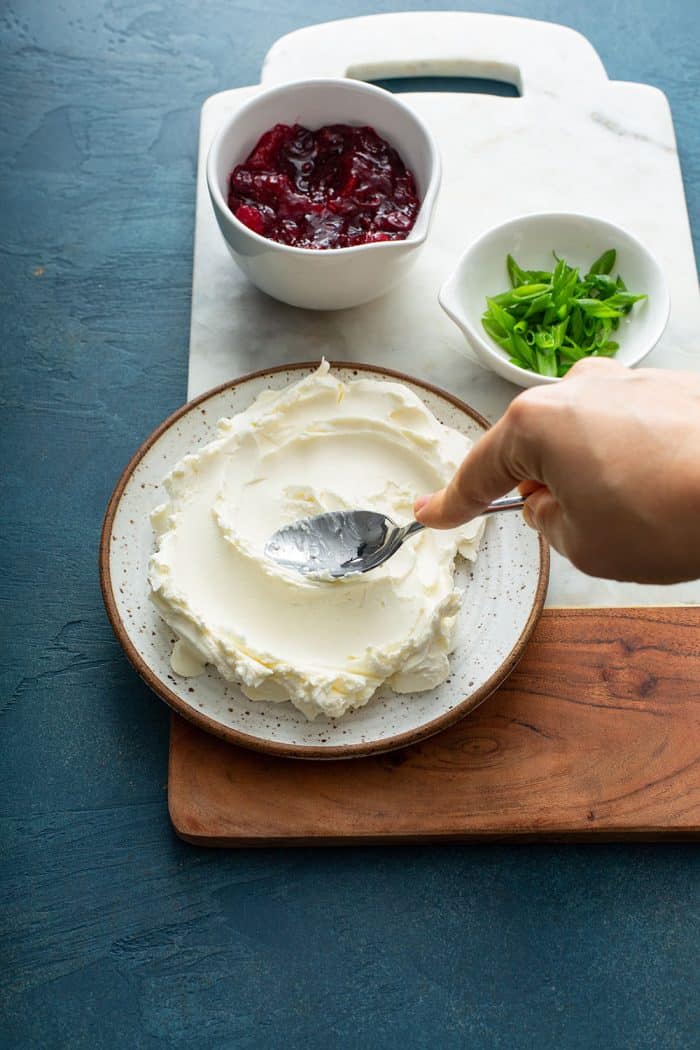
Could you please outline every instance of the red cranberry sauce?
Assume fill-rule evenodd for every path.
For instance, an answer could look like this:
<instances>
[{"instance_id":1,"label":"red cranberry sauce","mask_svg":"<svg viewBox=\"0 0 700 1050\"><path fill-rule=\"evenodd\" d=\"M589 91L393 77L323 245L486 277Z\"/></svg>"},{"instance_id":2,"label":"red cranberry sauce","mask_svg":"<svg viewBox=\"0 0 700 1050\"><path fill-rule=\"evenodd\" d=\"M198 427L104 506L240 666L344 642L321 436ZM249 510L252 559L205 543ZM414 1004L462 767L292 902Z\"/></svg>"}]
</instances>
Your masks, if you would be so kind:
<instances>
[{"instance_id":1,"label":"red cranberry sauce","mask_svg":"<svg viewBox=\"0 0 700 1050\"><path fill-rule=\"evenodd\" d=\"M406 168L398 153L370 127L354 127L342 124L325 126L313 131L299 125L278 124L263 135L245 162L234 169L230 177L228 205L241 222L260 235L287 245L316 249L339 248L381 241L404 240L413 226L420 206L413 175Z\"/></svg>"}]
</instances>

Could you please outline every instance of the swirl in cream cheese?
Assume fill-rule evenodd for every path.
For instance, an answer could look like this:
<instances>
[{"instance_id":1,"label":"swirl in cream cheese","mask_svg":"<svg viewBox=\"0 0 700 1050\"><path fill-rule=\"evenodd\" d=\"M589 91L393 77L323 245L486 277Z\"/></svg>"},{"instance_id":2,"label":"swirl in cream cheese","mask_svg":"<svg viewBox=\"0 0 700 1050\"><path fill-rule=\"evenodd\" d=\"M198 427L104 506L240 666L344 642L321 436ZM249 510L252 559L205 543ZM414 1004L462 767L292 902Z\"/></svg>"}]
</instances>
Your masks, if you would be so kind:
<instances>
[{"instance_id":1,"label":"swirl in cream cheese","mask_svg":"<svg viewBox=\"0 0 700 1050\"><path fill-rule=\"evenodd\" d=\"M411 520L414 498L444 485L469 450L469 438L439 422L416 395L400 383L364 378L345 383L331 375L325 361L316 372L280 391L265 391L242 413L219 422L217 439L177 464L165 481L168 500L151 515L158 543L148 569L153 602L178 637L171 665L178 674L197 674L205 663L214 665L224 678L237 683L250 700L290 701L310 719L321 713L335 718L366 703L384 682L398 693L431 689L447 679L454 625L461 597L453 582L456 554L474 560L484 523L482 518L451 532L423 531L376 571L335 581L312 580L284 569L264 557L265 542L281 526L322 511L357 508L380 511L402 524Z\"/></svg>"}]
</instances>

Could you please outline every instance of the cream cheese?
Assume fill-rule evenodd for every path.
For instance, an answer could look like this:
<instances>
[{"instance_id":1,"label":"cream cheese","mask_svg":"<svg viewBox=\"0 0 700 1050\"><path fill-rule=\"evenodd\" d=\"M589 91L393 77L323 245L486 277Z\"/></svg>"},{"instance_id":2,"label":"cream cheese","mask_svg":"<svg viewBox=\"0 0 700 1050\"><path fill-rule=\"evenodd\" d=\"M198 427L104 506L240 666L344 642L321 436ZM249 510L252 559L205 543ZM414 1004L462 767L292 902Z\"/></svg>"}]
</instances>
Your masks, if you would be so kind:
<instances>
[{"instance_id":1,"label":"cream cheese","mask_svg":"<svg viewBox=\"0 0 700 1050\"><path fill-rule=\"evenodd\" d=\"M189 676L212 664L252 700L290 701L310 719L322 713L335 718L367 703L383 682L399 693L431 689L447 679L455 622L461 596L453 581L456 553L474 561L484 524L483 518L446 533L426 529L377 570L336 581L312 580L283 569L263 556L265 543L278 527L327 510L359 508L380 511L402 524L411 520L415 497L445 485L470 448L469 438L439 422L413 392L400 383L364 378L345 383L331 374L325 361L316 372L283 390L263 392L246 411L218 423L218 437L204 448L183 458L164 481L168 499L151 516L157 543L149 568L152 601L178 638L171 661L174 672Z\"/></svg>"}]
</instances>

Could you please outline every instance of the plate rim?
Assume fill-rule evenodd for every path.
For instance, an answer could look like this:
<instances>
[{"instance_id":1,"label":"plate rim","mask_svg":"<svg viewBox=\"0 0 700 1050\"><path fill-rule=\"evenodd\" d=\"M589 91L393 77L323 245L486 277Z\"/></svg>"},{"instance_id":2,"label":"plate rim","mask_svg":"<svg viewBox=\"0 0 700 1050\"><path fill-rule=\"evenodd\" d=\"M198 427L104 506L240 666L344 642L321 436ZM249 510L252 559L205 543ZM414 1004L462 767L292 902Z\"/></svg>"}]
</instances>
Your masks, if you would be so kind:
<instances>
[{"instance_id":1,"label":"plate rim","mask_svg":"<svg viewBox=\"0 0 700 1050\"><path fill-rule=\"evenodd\" d=\"M539 533L539 572L534 601L525 625L510 653L481 687L451 709L419 727L376 741L326 746L293 744L262 739L221 723L203 712L195 710L167 686L155 673L132 642L118 611L112 583L110 560L112 530L115 516L125 488L142 459L163 434L184 416L204 402L245 383L284 372L294 372L318 368L319 361L304 361L261 369L222 383L186 402L168 416L146 437L121 472L106 508L100 536L99 553L99 577L104 604L114 633L131 664L150 689L174 711L201 729L235 745L266 754L298 759L332 760L364 757L389 752L425 740L460 720L481 704L506 680L521 658L543 610L549 578L550 560L549 545ZM416 386L446 400L465 413L486 431L492 426L487 419L465 402L451 393L431 383L397 370L365 363L331 360L330 368L373 373Z\"/></svg>"}]
</instances>

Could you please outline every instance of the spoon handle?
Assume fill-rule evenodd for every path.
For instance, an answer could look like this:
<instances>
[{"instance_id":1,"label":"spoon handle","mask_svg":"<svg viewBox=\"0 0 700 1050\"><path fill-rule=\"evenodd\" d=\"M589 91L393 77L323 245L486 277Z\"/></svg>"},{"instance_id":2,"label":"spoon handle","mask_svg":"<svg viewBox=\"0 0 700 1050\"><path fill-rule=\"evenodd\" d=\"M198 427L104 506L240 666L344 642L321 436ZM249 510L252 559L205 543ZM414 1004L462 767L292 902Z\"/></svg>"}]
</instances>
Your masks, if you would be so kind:
<instances>
[{"instance_id":1,"label":"spoon handle","mask_svg":"<svg viewBox=\"0 0 700 1050\"><path fill-rule=\"evenodd\" d=\"M495 501L488 505L482 513L482 515L503 511L519 510L523 508L525 503L525 498L521 496L513 497L506 497Z\"/></svg>"},{"instance_id":2,"label":"spoon handle","mask_svg":"<svg viewBox=\"0 0 700 1050\"><path fill-rule=\"evenodd\" d=\"M521 496L516 497L506 497L495 501L488 505L483 512L481 516L503 511L521 510L525 503L525 498ZM408 538L427 527L415 520L398 530L395 536L399 543L403 543Z\"/></svg>"},{"instance_id":3,"label":"spoon handle","mask_svg":"<svg viewBox=\"0 0 700 1050\"><path fill-rule=\"evenodd\" d=\"M423 529L427 527L415 520L402 528L401 527L397 535L398 543L402 543L409 537L423 530Z\"/></svg>"},{"instance_id":4,"label":"spoon handle","mask_svg":"<svg viewBox=\"0 0 700 1050\"><path fill-rule=\"evenodd\" d=\"M499 499L491 503L482 511L480 516L504 511L521 510L524 506L526 498L521 496L513 496ZM405 528L404 538L413 534L423 528L424 526L415 521Z\"/></svg>"}]
</instances>

